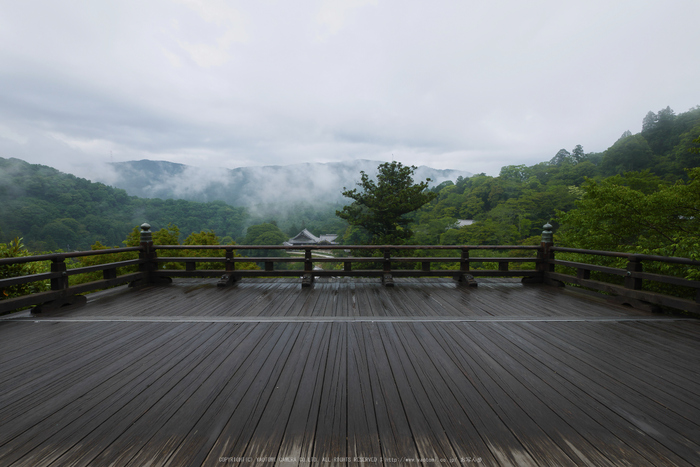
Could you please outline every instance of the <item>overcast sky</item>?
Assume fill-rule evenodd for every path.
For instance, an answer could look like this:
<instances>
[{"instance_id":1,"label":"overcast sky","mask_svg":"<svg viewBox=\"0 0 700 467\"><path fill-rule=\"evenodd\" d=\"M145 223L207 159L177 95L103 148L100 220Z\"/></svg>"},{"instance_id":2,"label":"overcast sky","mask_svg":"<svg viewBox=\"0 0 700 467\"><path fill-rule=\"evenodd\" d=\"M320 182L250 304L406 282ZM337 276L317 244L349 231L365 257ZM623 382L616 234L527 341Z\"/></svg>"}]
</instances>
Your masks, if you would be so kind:
<instances>
[{"instance_id":1,"label":"overcast sky","mask_svg":"<svg viewBox=\"0 0 700 467\"><path fill-rule=\"evenodd\" d=\"M625 130L639 133L644 114L669 106L678 114L700 104L700 0L434 0L324 0L320 1L128 0L109 1L37 0L0 0L0 157L15 157L89 177L104 162L146 159L167 160L196 166L233 167L365 159L386 160L497 175L503 164L532 164L550 159L560 149L582 144L586 152L606 150Z\"/></svg>"}]
</instances>

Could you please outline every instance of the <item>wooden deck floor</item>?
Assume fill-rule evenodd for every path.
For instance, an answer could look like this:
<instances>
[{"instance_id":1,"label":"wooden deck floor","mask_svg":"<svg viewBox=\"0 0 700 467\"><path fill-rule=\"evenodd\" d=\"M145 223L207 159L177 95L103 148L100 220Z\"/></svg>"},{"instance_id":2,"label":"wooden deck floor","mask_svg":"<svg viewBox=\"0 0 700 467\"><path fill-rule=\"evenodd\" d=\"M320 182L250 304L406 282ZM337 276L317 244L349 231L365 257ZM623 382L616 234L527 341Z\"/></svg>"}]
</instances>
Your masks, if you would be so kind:
<instances>
[{"instance_id":1,"label":"wooden deck floor","mask_svg":"<svg viewBox=\"0 0 700 467\"><path fill-rule=\"evenodd\" d=\"M446 279L400 280L394 288L386 288L374 281L330 280L302 290L298 281L248 280L226 289L216 288L212 280L184 280L165 287L136 290L121 288L92 295L86 307L39 317L17 316L0 320L0 466L87 465L325 465L414 466L421 465L573 465L700 466L700 321L668 318L581 298L553 287L481 280L478 288L461 287Z\"/></svg>"}]
</instances>

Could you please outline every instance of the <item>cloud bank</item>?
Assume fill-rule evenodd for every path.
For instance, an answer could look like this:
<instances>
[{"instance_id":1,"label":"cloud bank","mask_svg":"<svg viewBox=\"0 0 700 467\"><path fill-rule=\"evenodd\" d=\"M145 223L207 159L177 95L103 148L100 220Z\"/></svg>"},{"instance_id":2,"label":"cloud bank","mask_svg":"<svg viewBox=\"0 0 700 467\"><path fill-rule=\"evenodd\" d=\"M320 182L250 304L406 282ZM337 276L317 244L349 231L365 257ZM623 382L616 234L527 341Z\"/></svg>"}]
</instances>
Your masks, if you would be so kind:
<instances>
[{"instance_id":1,"label":"cloud bank","mask_svg":"<svg viewBox=\"0 0 700 467\"><path fill-rule=\"evenodd\" d=\"M337 0L240 2L212 0L90 2L38 0L0 1L0 155L45 164L88 177L105 172L102 163L147 159L172 161L198 167L238 167L363 159L384 160L494 174L506 164L530 164L549 159L560 149L582 144L586 151L603 151L626 130L639 131L644 114L669 106L680 113L700 103L700 30L697 26L700 4L697 0L531 1L502 0L487 2L449 0L442 2Z\"/></svg>"}]
</instances>

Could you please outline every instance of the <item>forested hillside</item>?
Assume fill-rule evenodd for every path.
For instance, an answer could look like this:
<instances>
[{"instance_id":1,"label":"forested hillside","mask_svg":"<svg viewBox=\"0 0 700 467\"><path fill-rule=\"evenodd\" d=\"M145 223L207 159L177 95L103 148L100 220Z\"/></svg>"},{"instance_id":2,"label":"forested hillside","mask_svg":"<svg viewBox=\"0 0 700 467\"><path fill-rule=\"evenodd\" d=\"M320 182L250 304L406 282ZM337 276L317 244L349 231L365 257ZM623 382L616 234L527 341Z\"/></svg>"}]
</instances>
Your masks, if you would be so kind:
<instances>
[{"instance_id":1,"label":"forested hillside","mask_svg":"<svg viewBox=\"0 0 700 467\"><path fill-rule=\"evenodd\" d=\"M60 172L50 167L28 164L20 159L0 159L0 242L7 242L16 237L23 237L25 245L32 251L42 251L88 249L97 241L105 245L120 246L134 226L148 221L157 230L175 222L183 232L197 232L211 228L221 236L238 237L243 235L247 215L244 209L230 206L222 202L201 203L179 200L144 199L126 195L125 191Z\"/></svg>"},{"instance_id":2,"label":"forested hillside","mask_svg":"<svg viewBox=\"0 0 700 467\"><path fill-rule=\"evenodd\" d=\"M507 244L537 242L544 223L551 222L563 233L562 240L577 243L581 237L581 215L574 208L606 210L604 206L591 201L598 186L631 191L636 200L663 191L659 199L674 199L685 192L687 209L666 202L664 210L679 210L665 214L688 220L700 219L700 213L693 215L692 189L672 191L677 184L693 188L697 186L697 176L691 180L687 169L700 166L700 106L678 115L668 107L656 113L650 112L644 117L642 131L636 135L626 131L612 146L602 153L586 153L579 144L570 150L561 149L548 160L531 166L520 165L503 167L498 176L478 175L444 182L430 190L437 194L434 200L407 216L412 220L409 226L416 234L406 242L416 244ZM334 213L343 205L328 203L315 206L304 202L280 205L270 201L263 210L231 206L221 201L203 202L138 198L128 195L125 191L60 172L49 167L29 164L21 160L0 158L0 244L22 236L25 244L33 252L60 250L87 249L97 241L104 245L119 247L136 225L147 222L156 230L172 225L177 226L184 239L189 233L211 230L225 241L245 242L247 227L265 223L275 228L275 238L285 235L291 237L305 227L316 234L339 233L344 243L360 243L364 237L358 226L351 227ZM453 229L458 219L475 220L472 225ZM612 196L607 190L609 200L622 199L626 192ZM337 192L342 193L344 186L337 186Z\"/></svg>"},{"instance_id":3,"label":"forested hillside","mask_svg":"<svg viewBox=\"0 0 700 467\"><path fill-rule=\"evenodd\" d=\"M678 115L668 107L656 113L650 111L644 119L642 132L634 135L627 131L612 146L602 153L586 153L579 144L571 150L561 149L548 161L530 166L520 165L503 167L497 177L481 174L465 179L458 179L456 183L446 182L434 189L439 196L415 214L413 228L417 232L412 242L420 244L511 244L537 240L528 238L540 234L544 223L553 222L558 229L561 216L556 213L571 211L593 183L634 171L642 174L610 181L638 190L642 185L646 194L689 180L688 169L700 166L700 155L696 152L700 144L700 106ZM459 219L473 219L475 224L457 229L449 229Z\"/></svg>"}]
</instances>

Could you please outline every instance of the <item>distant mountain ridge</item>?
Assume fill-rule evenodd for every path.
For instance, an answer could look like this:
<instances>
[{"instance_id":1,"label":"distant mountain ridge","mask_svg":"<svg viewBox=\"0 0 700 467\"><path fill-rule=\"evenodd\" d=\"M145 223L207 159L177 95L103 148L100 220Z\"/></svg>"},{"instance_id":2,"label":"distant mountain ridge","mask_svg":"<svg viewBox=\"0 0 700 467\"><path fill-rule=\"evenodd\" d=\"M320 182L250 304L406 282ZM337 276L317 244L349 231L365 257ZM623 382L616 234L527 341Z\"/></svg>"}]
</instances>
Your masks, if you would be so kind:
<instances>
[{"instance_id":1,"label":"distant mountain ridge","mask_svg":"<svg viewBox=\"0 0 700 467\"><path fill-rule=\"evenodd\" d=\"M113 171L110 178L100 181L124 190L131 195L147 198L178 199L207 202L212 201L223 201L234 206L251 206L271 204L292 204L300 202L329 204L349 201L341 195L344 188L352 189L360 179L360 170L373 177L382 161L359 160L325 163L305 163L282 166L243 167L232 169L195 167L166 161L141 160L111 163ZM472 174L468 172L448 169L436 169L420 165L413 176L416 182L431 178L430 186L435 186L447 180L456 181L458 177L469 178Z\"/></svg>"}]
</instances>

